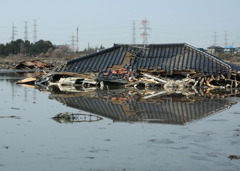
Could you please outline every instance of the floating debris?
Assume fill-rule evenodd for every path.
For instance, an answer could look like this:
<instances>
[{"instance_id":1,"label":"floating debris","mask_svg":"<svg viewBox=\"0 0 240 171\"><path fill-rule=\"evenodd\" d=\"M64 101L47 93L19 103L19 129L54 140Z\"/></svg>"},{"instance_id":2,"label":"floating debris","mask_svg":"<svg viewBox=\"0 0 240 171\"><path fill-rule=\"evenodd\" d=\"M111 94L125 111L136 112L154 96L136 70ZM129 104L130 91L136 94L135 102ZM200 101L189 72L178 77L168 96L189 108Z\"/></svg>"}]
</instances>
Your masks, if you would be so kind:
<instances>
[{"instance_id":1,"label":"floating debris","mask_svg":"<svg viewBox=\"0 0 240 171\"><path fill-rule=\"evenodd\" d=\"M11 107L11 109L18 110L20 110L20 108L15 107Z\"/></svg>"},{"instance_id":2,"label":"floating debris","mask_svg":"<svg viewBox=\"0 0 240 171\"><path fill-rule=\"evenodd\" d=\"M229 158L231 160L235 159L239 160L240 158L240 156L234 155L229 155L228 159Z\"/></svg>"},{"instance_id":3,"label":"floating debris","mask_svg":"<svg viewBox=\"0 0 240 171\"><path fill-rule=\"evenodd\" d=\"M18 81L17 80L16 84L25 84L32 85L46 83L44 82L48 81L48 73L46 71L43 71L35 73L35 76L26 78Z\"/></svg>"},{"instance_id":4,"label":"floating debris","mask_svg":"<svg viewBox=\"0 0 240 171\"><path fill-rule=\"evenodd\" d=\"M18 116L0 116L0 118L7 118L18 119L22 119Z\"/></svg>"},{"instance_id":5,"label":"floating debris","mask_svg":"<svg viewBox=\"0 0 240 171\"><path fill-rule=\"evenodd\" d=\"M60 123L68 123L85 122L94 122L102 120L103 118L96 115L88 114L75 114L66 112L64 113L59 113L55 116L52 118L56 121Z\"/></svg>"},{"instance_id":6,"label":"floating debris","mask_svg":"<svg viewBox=\"0 0 240 171\"><path fill-rule=\"evenodd\" d=\"M26 78L22 80L15 82L18 84L35 84L35 83L37 80L37 78L29 77L31 78Z\"/></svg>"}]
</instances>

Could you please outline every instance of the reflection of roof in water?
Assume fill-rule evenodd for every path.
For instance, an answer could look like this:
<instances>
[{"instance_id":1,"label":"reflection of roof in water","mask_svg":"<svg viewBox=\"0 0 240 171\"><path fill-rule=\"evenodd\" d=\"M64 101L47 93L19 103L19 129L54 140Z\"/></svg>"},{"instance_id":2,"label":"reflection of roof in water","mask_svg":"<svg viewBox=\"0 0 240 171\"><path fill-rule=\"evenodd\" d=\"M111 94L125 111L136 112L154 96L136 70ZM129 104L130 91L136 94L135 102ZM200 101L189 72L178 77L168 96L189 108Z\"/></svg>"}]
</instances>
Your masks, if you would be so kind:
<instances>
[{"instance_id":1,"label":"reflection of roof in water","mask_svg":"<svg viewBox=\"0 0 240 171\"><path fill-rule=\"evenodd\" d=\"M205 117L230 107L234 103L226 99L220 98L211 99L207 98L201 98L197 100L189 101L177 101L170 97L164 100L160 99L160 98L149 101L141 99L136 100L127 98L118 94L110 95L94 94L96 95L91 97L83 96L75 96L55 97L56 100L69 106L82 110L86 111L109 118L115 121L134 122L143 121L153 123L162 123L181 124Z\"/></svg>"}]
</instances>

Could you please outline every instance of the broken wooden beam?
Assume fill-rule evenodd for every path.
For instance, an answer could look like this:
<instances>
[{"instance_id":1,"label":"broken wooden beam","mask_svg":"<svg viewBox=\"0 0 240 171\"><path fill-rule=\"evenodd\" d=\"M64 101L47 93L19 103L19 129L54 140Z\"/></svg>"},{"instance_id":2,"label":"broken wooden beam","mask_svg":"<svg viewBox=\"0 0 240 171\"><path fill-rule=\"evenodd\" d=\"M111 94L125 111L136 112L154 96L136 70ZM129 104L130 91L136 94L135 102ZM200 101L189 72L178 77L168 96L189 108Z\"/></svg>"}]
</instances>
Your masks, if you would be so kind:
<instances>
[{"instance_id":1,"label":"broken wooden beam","mask_svg":"<svg viewBox=\"0 0 240 171\"><path fill-rule=\"evenodd\" d=\"M31 78L26 78L22 80L17 81L16 84L35 84L35 81L37 81L37 79L33 77L29 77Z\"/></svg>"},{"instance_id":2,"label":"broken wooden beam","mask_svg":"<svg viewBox=\"0 0 240 171\"><path fill-rule=\"evenodd\" d=\"M166 84L167 82L167 81L156 77L145 73L141 74L145 77L150 78L159 82L163 84Z\"/></svg>"}]
</instances>

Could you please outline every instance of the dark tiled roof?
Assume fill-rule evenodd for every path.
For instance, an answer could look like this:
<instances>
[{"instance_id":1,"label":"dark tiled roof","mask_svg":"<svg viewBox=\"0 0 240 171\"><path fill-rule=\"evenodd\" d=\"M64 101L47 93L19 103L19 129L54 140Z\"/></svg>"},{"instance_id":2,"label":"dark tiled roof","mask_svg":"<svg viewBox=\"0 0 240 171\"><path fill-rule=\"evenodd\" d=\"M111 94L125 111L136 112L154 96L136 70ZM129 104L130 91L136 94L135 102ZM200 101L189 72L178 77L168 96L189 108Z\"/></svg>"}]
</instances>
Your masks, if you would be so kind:
<instances>
[{"instance_id":1,"label":"dark tiled roof","mask_svg":"<svg viewBox=\"0 0 240 171\"><path fill-rule=\"evenodd\" d=\"M200 50L185 43L179 44L154 44L146 45L144 48L143 45L115 45L112 47L96 53L82 57L70 61L65 65L55 71L75 72L79 73L90 72L99 72L104 71L108 68L114 65L121 65L124 58L126 52L130 52L133 57L128 65L128 69L138 70L142 69L164 71L170 74L174 71L186 71L193 70L199 73L219 75L220 74L228 74L232 70L240 70L239 68L235 66L225 62L214 56Z\"/></svg>"},{"instance_id":2,"label":"dark tiled roof","mask_svg":"<svg viewBox=\"0 0 240 171\"><path fill-rule=\"evenodd\" d=\"M169 100L163 101L138 101L130 100L126 99L120 103L112 102L108 99L102 97L96 98L90 98L83 96L78 96L76 97L55 97L56 100L68 106L109 118L115 121L133 122L144 121L159 123L184 124L184 123L199 119L215 113L227 108L234 104L226 99L207 99L195 101L196 102L176 101Z\"/></svg>"},{"instance_id":3,"label":"dark tiled roof","mask_svg":"<svg viewBox=\"0 0 240 171\"><path fill-rule=\"evenodd\" d=\"M211 46L206 49L225 49L223 47L217 46Z\"/></svg>"}]
</instances>

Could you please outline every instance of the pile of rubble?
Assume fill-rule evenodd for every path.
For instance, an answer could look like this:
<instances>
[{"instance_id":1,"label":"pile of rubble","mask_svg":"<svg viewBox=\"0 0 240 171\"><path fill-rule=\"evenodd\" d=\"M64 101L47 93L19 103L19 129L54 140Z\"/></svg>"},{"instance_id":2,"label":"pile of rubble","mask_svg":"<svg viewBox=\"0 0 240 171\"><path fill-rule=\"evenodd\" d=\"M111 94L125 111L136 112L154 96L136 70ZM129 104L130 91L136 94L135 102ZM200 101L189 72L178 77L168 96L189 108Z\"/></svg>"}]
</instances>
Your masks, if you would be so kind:
<instances>
[{"instance_id":1,"label":"pile of rubble","mask_svg":"<svg viewBox=\"0 0 240 171\"><path fill-rule=\"evenodd\" d=\"M28 61L22 61L11 67L8 69L13 69L28 70L44 69L50 70L54 68L55 67L51 64L46 63L39 60L30 60Z\"/></svg>"},{"instance_id":2,"label":"pile of rubble","mask_svg":"<svg viewBox=\"0 0 240 171\"><path fill-rule=\"evenodd\" d=\"M60 90L73 91L73 87L84 90L109 89L118 87L127 88L139 88L137 89L146 88L162 88L168 91L179 90L181 91L186 88L190 89L203 88L217 89L234 88L238 88L240 85L240 81L233 79L227 78L222 75L218 76L198 76L194 75L185 77L180 79L176 77L174 78L163 77L147 72L131 72L127 71L123 68L124 69L115 70L114 72L96 73L86 73L82 74L74 73L59 72L55 73L49 73L43 72L37 76L32 78L28 78L21 80L16 83L21 84L27 84L40 85L49 87L53 86L57 86ZM110 78L106 78L111 74L112 75Z\"/></svg>"}]
</instances>

